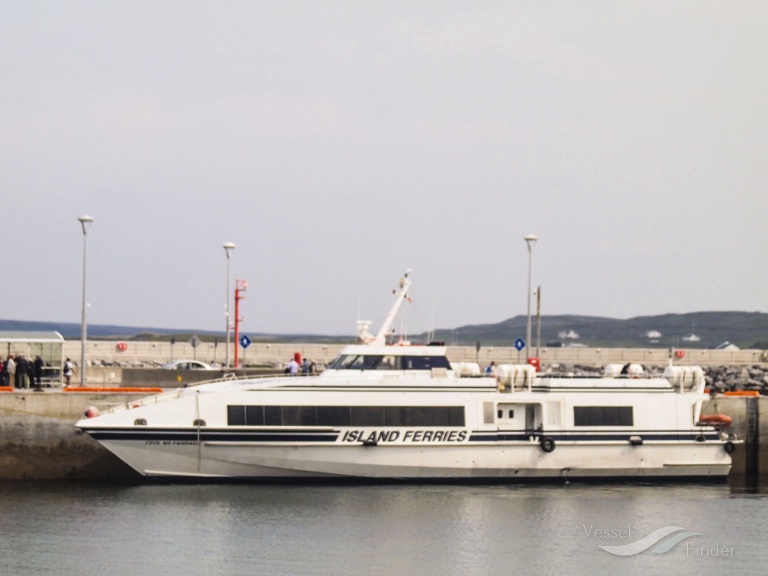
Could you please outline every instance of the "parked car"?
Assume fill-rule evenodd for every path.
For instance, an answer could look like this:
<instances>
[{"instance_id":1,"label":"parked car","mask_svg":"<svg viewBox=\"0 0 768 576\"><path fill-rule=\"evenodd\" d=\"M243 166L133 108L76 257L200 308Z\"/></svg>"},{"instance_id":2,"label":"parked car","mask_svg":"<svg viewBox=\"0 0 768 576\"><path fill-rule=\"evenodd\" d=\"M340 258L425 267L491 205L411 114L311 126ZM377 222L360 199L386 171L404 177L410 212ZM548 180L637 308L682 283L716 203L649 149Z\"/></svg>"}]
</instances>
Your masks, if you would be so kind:
<instances>
[{"instance_id":1,"label":"parked car","mask_svg":"<svg viewBox=\"0 0 768 576\"><path fill-rule=\"evenodd\" d=\"M215 370L217 369L203 362L195 360L173 360L162 365L161 369L178 370Z\"/></svg>"}]
</instances>

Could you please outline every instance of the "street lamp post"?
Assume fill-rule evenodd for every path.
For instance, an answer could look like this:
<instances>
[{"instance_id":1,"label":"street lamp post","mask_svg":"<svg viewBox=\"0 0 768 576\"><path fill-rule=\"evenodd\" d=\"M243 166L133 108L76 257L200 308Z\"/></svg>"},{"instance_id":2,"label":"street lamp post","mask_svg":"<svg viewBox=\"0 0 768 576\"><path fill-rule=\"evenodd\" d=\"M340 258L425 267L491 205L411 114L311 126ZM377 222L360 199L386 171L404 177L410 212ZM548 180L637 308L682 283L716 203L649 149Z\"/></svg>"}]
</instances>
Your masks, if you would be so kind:
<instances>
[{"instance_id":1,"label":"street lamp post","mask_svg":"<svg viewBox=\"0 0 768 576\"><path fill-rule=\"evenodd\" d=\"M536 357L540 359L541 327L541 286L539 285L536 290L537 304L537 334Z\"/></svg>"},{"instance_id":2,"label":"street lamp post","mask_svg":"<svg viewBox=\"0 0 768 576\"><path fill-rule=\"evenodd\" d=\"M226 318L226 352L225 367L229 368L230 329L231 329L230 314L230 251L235 249L236 245L230 241L222 245L226 253L227 263L227 277L226 300L226 310L225 314Z\"/></svg>"},{"instance_id":3,"label":"street lamp post","mask_svg":"<svg viewBox=\"0 0 768 576\"><path fill-rule=\"evenodd\" d=\"M83 215L78 218L82 228L83 236L83 271L82 294L81 338L81 352L80 375L80 386L85 387L86 352L87 344L86 295L86 273L87 269L86 265L87 259L86 242L88 229L93 222L93 218L87 215Z\"/></svg>"},{"instance_id":4,"label":"street lamp post","mask_svg":"<svg viewBox=\"0 0 768 576\"><path fill-rule=\"evenodd\" d=\"M527 321L526 342L529 352L532 344L531 339L531 282L532 260L532 251L535 244L538 239L538 237L532 234L528 234L524 239L527 245L529 256L528 278L527 301Z\"/></svg>"}]
</instances>

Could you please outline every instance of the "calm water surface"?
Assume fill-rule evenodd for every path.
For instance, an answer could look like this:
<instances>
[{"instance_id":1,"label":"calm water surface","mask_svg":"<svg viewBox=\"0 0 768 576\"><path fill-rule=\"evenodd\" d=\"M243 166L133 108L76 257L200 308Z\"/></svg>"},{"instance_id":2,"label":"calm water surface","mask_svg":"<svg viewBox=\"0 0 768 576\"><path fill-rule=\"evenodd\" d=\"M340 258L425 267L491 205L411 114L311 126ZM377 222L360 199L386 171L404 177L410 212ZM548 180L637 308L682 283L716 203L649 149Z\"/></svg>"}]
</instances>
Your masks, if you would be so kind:
<instances>
[{"instance_id":1,"label":"calm water surface","mask_svg":"<svg viewBox=\"0 0 768 576\"><path fill-rule=\"evenodd\" d=\"M283 485L158 485L124 486L32 483L0 483L0 575L33 575L104 576L293 574L298 575L379 575L660 574L768 574L768 495L735 490L726 486L569 485L547 486L419 486L397 485L355 486ZM612 556L598 546L632 543L667 525L703 534L689 537L664 554L643 553L625 557ZM728 548L729 556L710 554Z\"/></svg>"}]
</instances>

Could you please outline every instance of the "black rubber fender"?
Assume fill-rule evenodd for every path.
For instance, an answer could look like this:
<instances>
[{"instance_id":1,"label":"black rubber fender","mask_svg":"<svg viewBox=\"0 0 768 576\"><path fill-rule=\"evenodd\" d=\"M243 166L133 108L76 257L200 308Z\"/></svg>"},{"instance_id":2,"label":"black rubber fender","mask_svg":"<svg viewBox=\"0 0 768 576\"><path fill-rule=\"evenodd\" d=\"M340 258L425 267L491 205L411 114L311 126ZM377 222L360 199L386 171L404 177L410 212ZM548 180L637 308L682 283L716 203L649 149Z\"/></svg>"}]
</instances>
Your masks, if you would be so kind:
<instances>
[{"instance_id":1,"label":"black rubber fender","mask_svg":"<svg viewBox=\"0 0 768 576\"><path fill-rule=\"evenodd\" d=\"M542 450L546 453L550 453L554 451L556 447L555 441L552 438L544 437L540 441L540 446Z\"/></svg>"},{"instance_id":2,"label":"black rubber fender","mask_svg":"<svg viewBox=\"0 0 768 576\"><path fill-rule=\"evenodd\" d=\"M733 441L728 440L730 441L725 442L724 446L724 450L729 454L733 454L736 448L736 446Z\"/></svg>"}]
</instances>

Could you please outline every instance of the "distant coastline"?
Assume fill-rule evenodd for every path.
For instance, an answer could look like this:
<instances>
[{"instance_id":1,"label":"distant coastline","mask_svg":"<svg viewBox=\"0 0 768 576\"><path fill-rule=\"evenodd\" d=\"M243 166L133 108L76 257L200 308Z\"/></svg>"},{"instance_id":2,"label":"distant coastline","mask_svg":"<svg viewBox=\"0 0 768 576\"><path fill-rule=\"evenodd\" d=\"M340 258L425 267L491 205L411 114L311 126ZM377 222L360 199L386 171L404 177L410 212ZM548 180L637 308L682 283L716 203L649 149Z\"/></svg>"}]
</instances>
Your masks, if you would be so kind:
<instances>
[{"instance_id":1,"label":"distant coastline","mask_svg":"<svg viewBox=\"0 0 768 576\"><path fill-rule=\"evenodd\" d=\"M563 346L611 347L677 347L711 349L728 342L740 348L768 349L768 313L756 312L697 312L693 313L635 317L624 320L590 316L564 315L541 317L541 345L550 347ZM516 316L495 324L468 325L450 329L437 329L431 339L454 345L511 346L516 339L526 335L526 316ZM183 339L196 335L206 342L225 337L223 331L88 324L89 338L97 339L156 340ZM81 327L79 323L0 320L0 331L57 331L66 339L79 339ZM247 330L252 341L291 342L346 343L354 341L355 335L291 334L258 333ZM427 334L409 334L408 338L415 342L427 342ZM533 334L536 341L537 323L533 317Z\"/></svg>"}]
</instances>

